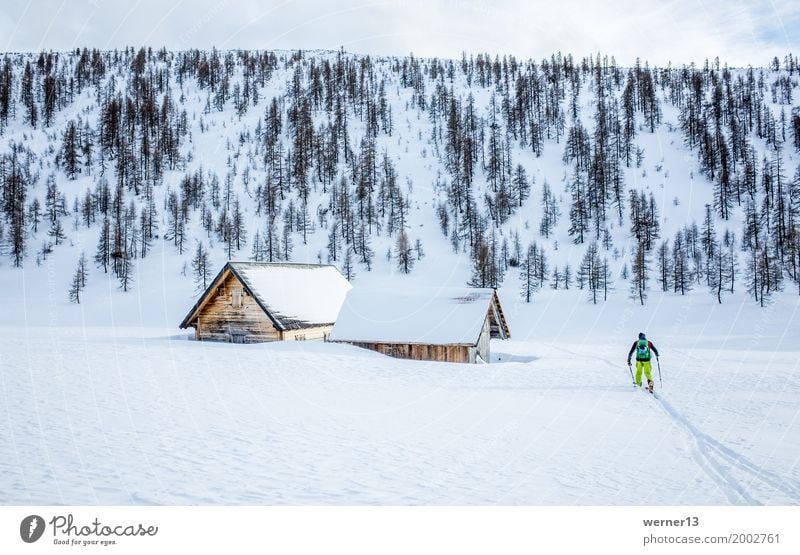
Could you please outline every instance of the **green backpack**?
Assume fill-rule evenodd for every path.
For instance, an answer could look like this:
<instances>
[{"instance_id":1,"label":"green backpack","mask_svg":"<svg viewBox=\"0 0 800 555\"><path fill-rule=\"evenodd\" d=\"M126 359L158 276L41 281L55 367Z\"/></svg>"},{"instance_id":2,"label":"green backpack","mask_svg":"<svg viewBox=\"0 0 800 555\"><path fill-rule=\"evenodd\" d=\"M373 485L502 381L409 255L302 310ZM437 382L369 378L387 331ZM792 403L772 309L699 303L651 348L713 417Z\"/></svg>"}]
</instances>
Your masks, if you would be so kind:
<instances>
[{"instance_id":1,"label":"green backpack","mask_svg":"<svg viewBox=\"0 0 800 555\"><path fill-rule=\"evenodd\" d=\"M642 361L649 361L651 357L649 342L647 339L642 339L637 341L636 356L637 360Z\"/></svg>"}]
</instances>

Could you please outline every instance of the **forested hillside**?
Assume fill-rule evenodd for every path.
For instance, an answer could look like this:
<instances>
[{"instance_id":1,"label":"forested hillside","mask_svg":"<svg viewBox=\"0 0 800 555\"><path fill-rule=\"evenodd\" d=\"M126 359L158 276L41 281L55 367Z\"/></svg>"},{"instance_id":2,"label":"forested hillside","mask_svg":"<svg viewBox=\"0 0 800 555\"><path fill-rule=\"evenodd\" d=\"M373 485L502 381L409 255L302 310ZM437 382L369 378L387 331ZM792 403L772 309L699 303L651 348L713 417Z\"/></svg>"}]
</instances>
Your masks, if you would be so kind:
<instances>
[{"instance_id":1,"label":"forested hillside","mask_svg":"<svg viewBox=\"0 0 800 555\"><path fill-rule=\"evenodd\" d=\"M0 182L2 197L0 272L44 272L47 261L56 256L60 299L83 303L91 299L91 283L111 282L124 293L141 286L136 276L156 254L164 280L174 280L188 298L204 287L225 259L332 263L351 281L403 276L432 284L444 281L515 291L521 301L532 302L543 287L598 303L615 294L646 304L649 291L667 291L676 296L704 293L723 303L730 294L745 291L752 304L764 306L777 294L800 294L800 111L796 97L800 65L792 55L759 68L728 68L717 60L682 67L618 66L612 57L557 55L536 61L478 54L450 60L361 56L343 52L98 50L81 49L65 53L6 53L0 62Z\"/></svg>"}]
</instances>

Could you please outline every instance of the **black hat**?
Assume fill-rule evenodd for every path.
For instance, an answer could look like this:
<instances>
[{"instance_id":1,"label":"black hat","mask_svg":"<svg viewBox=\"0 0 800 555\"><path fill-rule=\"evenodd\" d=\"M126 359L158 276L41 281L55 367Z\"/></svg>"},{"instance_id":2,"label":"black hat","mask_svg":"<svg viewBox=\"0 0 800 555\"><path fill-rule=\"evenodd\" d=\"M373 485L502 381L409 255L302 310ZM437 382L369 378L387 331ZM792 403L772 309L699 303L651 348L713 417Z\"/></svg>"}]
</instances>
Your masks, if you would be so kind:
<instances>
[{"instance_id":1,"label":"black hat","mask_svg":"<svg viewBox=\"0 0 800 555\"><path fill-rule=\"evenodd\" d=\"M639 339L642 340L640 339L645 339L646 337L644 332L640 332L639 335Z\"/></svg>"}]
</instances>

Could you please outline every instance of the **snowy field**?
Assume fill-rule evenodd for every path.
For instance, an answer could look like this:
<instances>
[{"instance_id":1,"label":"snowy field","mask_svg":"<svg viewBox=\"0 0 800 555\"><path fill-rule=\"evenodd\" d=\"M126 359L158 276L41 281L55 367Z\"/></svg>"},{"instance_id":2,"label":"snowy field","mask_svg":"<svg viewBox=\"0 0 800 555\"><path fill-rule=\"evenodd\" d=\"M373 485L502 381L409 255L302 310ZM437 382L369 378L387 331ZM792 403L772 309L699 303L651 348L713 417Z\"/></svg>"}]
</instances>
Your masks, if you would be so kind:
<instances>
[{"instance_id":1,"label":"snowy field","mask_svg":"<svg viewBox=\"0 0 800 555\"><path fill-rule=\"evenodd\" d=\"M800 346L797 297L757 313L759 318L737 317L735 304L716 306L711 299L664 306L657 324L658 299L644 309L628 302L605 309L584 304L549 306L546 292L537 307L512 304L508 310L512 330L532 330L505 342L493 340L491 365L466 365L396 360L345 345L314 343L235 345L194 342L172 330L67 326L7 327L0 329L0 495L0 504L590 504L800 504ZM654 365L658 400L633 388L624 360L634 332L645 325L661 353L663 389Z\"/></svg>"}]
</instances>

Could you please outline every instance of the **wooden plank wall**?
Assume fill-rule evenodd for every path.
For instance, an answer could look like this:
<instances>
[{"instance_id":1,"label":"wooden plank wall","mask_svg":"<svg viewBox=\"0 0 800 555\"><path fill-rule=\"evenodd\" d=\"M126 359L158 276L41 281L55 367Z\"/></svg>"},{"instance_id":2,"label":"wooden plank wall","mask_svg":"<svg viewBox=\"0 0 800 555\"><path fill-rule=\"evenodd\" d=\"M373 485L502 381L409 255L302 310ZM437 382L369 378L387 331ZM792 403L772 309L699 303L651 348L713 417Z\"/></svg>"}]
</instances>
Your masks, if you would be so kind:
<instances>
[{"instance_id":1,"label":"wooden plank wall","mask_svg":"<svg viewBox=\"0 0 800 555\"><path fill-rule=\"evenodd\" d=\"M496 291L492 294L492 300L490 304L489 311L491 335L492 338L500 338L505 339L510 338L510 332L501 306L499 302L499 298Z\"/></svg>"},{"instance_id":2,"label":"wooden plank wall","mask_svg":"<svg viewBox=\"0 0 800 555\"><path fill-rule=\"evenodd\" d=\"M326 339L332 329L332 324L327 326L319 326L294 330L287 330L283 332L282 340L322 340Z\"/></svg>"},{"instance_id":3,"label":"wooden plank wall","mask_svg":"<svg viewBox=\"0 0 800 555\"><path fill-rule=\"evenodd\" d=\"M476 353L486 363L490 362L490 346L491 328L489 315L487 314L477 345ZM474 358L470 362L477 362Z\"/></svg>"},{"instance_id":4,"label":"wooden plank wall","mask_svg":"<svg viewBox=\"0 0 800 555\"><path fill-rule=\"evenodd\" d=\"M281 339L280 331L276 329L272 322L253 298L243 291L243 286L233 274L229 274L222 284L223 288L220 295L218 289L210 293L211 298L200 311L196 329L196 339L201 340L210 340L230 342L233 334L244 333L244 342L258 342L275 341ZM242 290L242 307L234 307L232 301L234 290L238 288Z\"/></svg>"},{"instance_id":5,"label":"wooden plank wall","mask_svg":"<svg viewBox=\"0 0 800 555\"><path fill-rule=\"evenodd\" d=\"M464 363L475 362L474 355L474 347L455 345L432 345L410 344L364 343L352 343L353 345L375 351L385 355L400 358L418 360L430 360L444 362L459 362Z\"/></svg>"}]
</instances>

